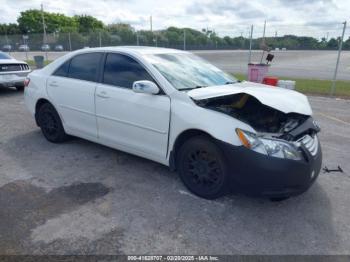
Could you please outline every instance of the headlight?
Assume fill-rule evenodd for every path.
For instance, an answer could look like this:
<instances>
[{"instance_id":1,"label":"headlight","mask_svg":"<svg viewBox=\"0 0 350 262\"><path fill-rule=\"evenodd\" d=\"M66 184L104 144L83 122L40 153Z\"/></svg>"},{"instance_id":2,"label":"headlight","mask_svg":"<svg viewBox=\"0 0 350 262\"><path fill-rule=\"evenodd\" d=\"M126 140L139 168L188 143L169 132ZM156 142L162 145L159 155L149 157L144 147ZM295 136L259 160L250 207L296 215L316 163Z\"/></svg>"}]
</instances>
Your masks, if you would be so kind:
<instances>
[{"instance_id":1,"label":"headlight","mask_svg":"<svg viewBox=\"0 0 350 262\"><path fill-rule=\"evenodd\" d=\"M282 141L281 140L273 139L262 138L253 133L239 129L235 129L240 140L245 147L259 153L274 157L295 160L302 160L303 156L297 147L293 144Z\"/></svg>"}]
</instances>

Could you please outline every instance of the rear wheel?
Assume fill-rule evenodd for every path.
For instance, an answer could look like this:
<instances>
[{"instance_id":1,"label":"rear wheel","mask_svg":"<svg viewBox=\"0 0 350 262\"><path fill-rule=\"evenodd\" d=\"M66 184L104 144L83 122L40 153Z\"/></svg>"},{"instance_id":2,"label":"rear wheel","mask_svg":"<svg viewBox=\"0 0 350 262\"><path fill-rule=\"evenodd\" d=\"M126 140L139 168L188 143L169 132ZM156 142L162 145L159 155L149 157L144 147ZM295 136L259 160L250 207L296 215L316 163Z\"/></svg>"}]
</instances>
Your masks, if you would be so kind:
<instances>
[{"instance_id":1,"label":"rear wheel","mask_svg":"<svg viewBox=\"0 0 350 262\"><path fill-rule=\"evenodd\" d=\"M207 199L214 199L224 195L228 190L228 171L226 162L222 152L210 138L205 136L197 136L199 137L194 137L189 140L180 148L177 159L177 164L180 177L187 188L194 194Z\"/></svg>"},{"instance_id":2,"label":"rear wheel","mask_svg":"<svg viewBox=\"0 0 350 262\"><path fill-rule=\"evenodd\" d=\"M48 103L44 103L39 109L37 113L38 115L38 123L41 129L43 134L48 141L55 143L60 143L66 141L68 137L64 130L61 120L57 112L54 107L50 104Z\"/></svg>"}]
</instances>

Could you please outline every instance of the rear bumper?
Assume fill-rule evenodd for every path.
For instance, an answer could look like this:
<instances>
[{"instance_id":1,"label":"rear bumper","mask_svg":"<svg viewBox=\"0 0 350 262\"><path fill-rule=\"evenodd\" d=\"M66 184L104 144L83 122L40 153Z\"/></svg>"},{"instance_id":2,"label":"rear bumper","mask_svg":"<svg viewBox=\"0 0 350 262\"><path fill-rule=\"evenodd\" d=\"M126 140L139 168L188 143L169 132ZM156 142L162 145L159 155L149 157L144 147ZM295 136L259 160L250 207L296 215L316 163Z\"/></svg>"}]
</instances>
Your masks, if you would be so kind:
<instances>
[{"instance_id":1,"label":"rear bumper","mask_svg":"<svg viewBox=\"0 0 350 262\"><path fill-rule=\"evenodd\" d=\"M24 85L24 81L27 76L30 72L29 70L28 72L12 73L4 74L0 74L0 86L5 87L18 86L22 86Z\"/></svg>"},{"instance_id":2,"label":"rear bumper","mask_svg":"<svg viewBox=\"0 0 350 262\"><path fill-rule=\"evenodd\" d=\"M317 153L314 157L305 149L303 148L305 160L299 161L270 157L253 151L241 146L235 146L222 142L218 142L224 153L229 164L231 185L232 190L255 196L278 197L287 197L297 195L306 191L315 181L320 171L322 162L322 154L320 144Z\"/></svg>"}]
</instances>

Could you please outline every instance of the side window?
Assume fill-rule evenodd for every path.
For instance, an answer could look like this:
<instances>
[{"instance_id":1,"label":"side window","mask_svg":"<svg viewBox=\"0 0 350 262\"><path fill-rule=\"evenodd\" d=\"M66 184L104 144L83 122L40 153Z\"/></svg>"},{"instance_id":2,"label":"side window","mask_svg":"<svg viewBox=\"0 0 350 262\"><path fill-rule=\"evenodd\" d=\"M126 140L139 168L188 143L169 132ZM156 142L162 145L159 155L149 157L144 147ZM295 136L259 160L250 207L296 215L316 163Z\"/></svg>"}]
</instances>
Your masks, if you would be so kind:
<instances>
[{"instance_id":1,"label":"side window","mask_svg":"<svg viewBox=\"0 0 350 262\"><path fill-rule=\"evenodd\" d=\"M149 74L138 62L131 58L125 55L109 53L107 56L104 68L103 83L127 88L132 88L132 86L135 81L144 80L154 81L152 77Z\"/></svg>"},{"instance_id":2,"label":"side window","mask_svg":"<svg viewBox=\"0 0 350 262\"><path fill-rule=\"evenodd\" d=\"M57 69L56 70L53 74L55 76L59 76L66 77L68 73L70 62L70 60L69 60L64 63Z\"/></svg>"},{"instance_id":3,"label":"side window","mask_svg":"<svg viewBox=\"0 0 350 262\"><path fill-rule=\"evenodd\" d=\"M84 54L78 55L71 59L71 63L70 64L68 73L68 77L78 79L89 81L96 81L98 69L100 61L102 54L100 53L88 53Z\"/></svg>"}]
</instances>

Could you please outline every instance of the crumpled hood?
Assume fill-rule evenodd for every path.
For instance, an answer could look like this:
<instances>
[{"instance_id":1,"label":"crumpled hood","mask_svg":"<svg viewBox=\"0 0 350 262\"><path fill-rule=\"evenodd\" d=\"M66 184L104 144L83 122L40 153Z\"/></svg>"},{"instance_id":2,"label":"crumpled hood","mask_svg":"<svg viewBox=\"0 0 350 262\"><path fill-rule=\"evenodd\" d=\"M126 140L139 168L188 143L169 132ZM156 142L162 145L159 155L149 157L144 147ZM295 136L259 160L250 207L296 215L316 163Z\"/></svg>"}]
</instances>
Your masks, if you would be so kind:
<instances>
[{"instance_id":1,"label":"crumpled hood","mask_svg":"<svg viewBox=\"0 0 350 262\"><path fill-rule=\"evenodd\" d=\"M284 113L297 113L305 115L312 115L312 110L306 96L300 93L295 91L277 87L269 87L266 85L250 82L244 81L244 82L232 84L230 85L216 86L194 89L187 92L188 95L195 100L199 100L242 93L250 95L257 99L263 104L278 110Z\"/></svg>"}]
</instances>

